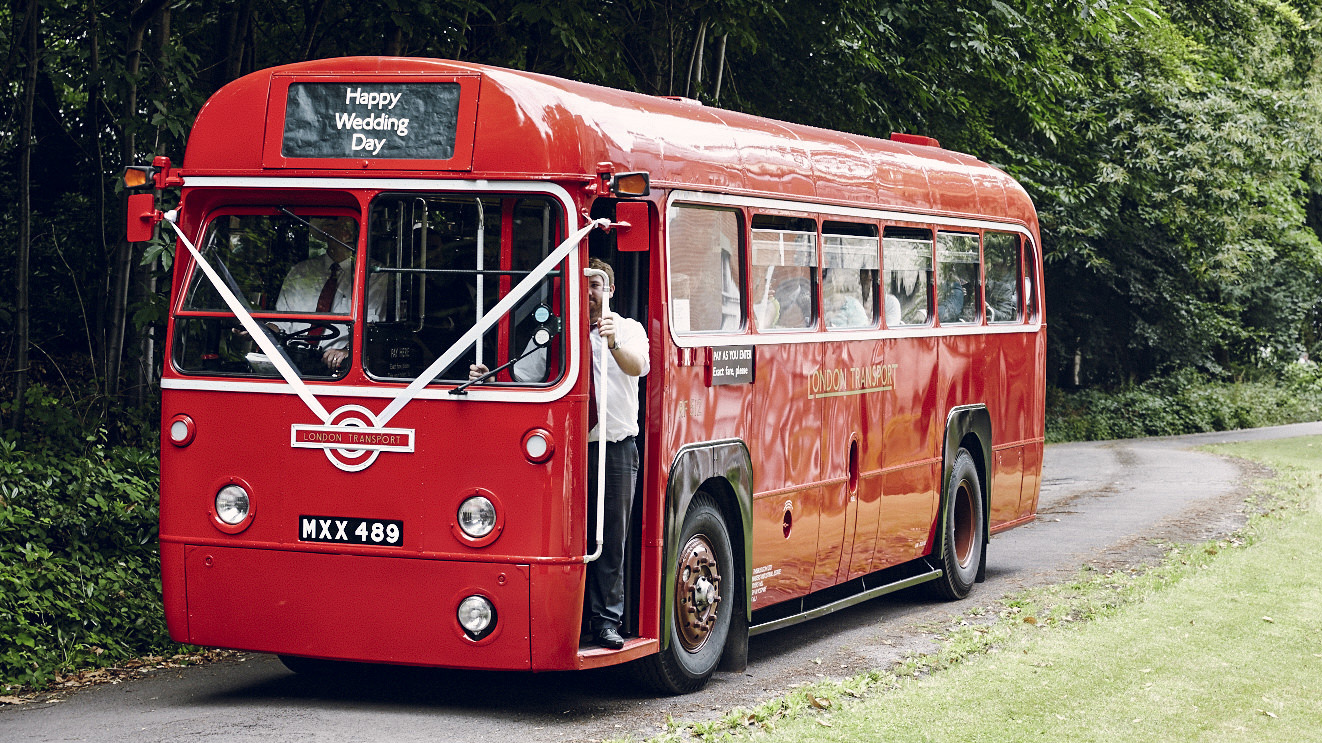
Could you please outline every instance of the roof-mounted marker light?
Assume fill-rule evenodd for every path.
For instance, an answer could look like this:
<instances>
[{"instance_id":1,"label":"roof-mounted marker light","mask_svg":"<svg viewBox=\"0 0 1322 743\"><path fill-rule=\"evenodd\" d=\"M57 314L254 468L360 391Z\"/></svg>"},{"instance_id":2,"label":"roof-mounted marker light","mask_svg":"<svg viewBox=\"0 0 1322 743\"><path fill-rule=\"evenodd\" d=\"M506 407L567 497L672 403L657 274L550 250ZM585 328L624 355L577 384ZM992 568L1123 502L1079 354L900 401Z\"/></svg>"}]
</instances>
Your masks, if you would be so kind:
<instances>
[{"instance_id":1,"label":"roof-mounted marker light","mask_svg":"<svg viewBox=\"0 0 1322 743\"><path fill-rule=\"evenodd\" d=\"M924 146L928 146L936 148L940 148L940 144L938 140L934 138L921 135L916 135L897 132L893 132L890 137L891 140L899 143Z\"/></svg>"}]
</instances>

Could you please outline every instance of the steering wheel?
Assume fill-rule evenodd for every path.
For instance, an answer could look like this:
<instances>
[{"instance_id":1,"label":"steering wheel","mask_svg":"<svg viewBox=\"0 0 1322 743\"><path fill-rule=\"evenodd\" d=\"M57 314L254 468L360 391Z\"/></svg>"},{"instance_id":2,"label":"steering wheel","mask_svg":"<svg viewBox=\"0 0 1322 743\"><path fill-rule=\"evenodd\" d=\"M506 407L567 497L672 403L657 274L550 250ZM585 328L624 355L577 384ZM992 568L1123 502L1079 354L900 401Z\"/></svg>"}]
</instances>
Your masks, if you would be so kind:
<instances>
[{"instance_id":1,"label":"steering wheel","mask_svg":"<svg viewBox=\"0 0 1322 743\"><path fill-rule=\"evenodd\" d=\"M322 342L329 341L339 337L342 333L338 324L326 321L312 320L297 320L298 323L307 325L307 327L291 332L280 330L275 331L277 339L284 346L290 348L312 348ZM312 335L313 330L320 328L321 332L315 336Z\"/></svg>"}]
</instances>

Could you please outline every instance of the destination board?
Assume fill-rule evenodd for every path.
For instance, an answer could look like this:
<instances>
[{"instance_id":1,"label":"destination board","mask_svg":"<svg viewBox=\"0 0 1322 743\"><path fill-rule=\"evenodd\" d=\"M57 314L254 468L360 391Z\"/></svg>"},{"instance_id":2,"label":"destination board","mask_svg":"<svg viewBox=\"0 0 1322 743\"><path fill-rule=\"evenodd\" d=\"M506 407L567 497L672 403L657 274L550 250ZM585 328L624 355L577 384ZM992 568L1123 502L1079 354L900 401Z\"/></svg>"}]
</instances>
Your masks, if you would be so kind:
<instances>
[{"instance_id":1,"label":"destination board","mask_svg":"<svg viewBox=\"0 0 1322 743\"><path fill-rule=\"evenodd\" d=\"M285 158L368 158L422 160L448 160L454 157L461 85L455 83L326 83L291 83L288 90L282 152Z\"/></svg>"}]
</instances>

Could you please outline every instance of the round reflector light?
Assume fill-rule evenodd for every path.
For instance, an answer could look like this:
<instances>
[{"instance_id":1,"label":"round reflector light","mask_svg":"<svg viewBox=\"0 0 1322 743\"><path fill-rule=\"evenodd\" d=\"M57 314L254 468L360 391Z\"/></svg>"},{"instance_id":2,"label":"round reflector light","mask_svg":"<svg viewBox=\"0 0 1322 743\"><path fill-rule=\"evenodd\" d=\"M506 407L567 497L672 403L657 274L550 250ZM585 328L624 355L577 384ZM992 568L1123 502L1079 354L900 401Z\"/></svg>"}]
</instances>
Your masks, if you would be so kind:
<instances>
[{"instance_id":1,"label":"round reflector light","mask_svg":"<svg viewBox=\"0 0 1322 743\"><path fill-rule=\"evenodd\" d=\"M465 633L473 640L478 640L490 634L495 625L496 615L495 609L489 600L482 596L473 595L464 599L458 607L457 616L459 622Z\"/></svg>"},{"instance_id":2,"label":"round reflector light","mask_svg":"<svg viewBox=\"0 0 1322 743\"><path fill-rule=\"evenodd\" d=\"M534 464L540 464L549 460L555 452L555 445L550 433L545 430L539 428L530 430L524 435L522 442L526 458Z\"/></svg>"},{"instance_id":3,"label":"round reflector light","mask_svg":"<svg viewBox=\"0 0 1322 743\"><path fill-rule=\"evenodd\" d=\"M539 434L534 434L529 437L526 443L526 451L529 458L537 461L544 457L548 450L549 446L545 437Z\"/></svg>"},{"instance_id":4,"label":"round reflector light","mask_svg":"<svg viewBox=\"0 0 1322 743\"><path fill-rule=\"evenodd\" d=\"M167 429L170 442L176 446L183 447L191 443L195 435L195 424L189 415L180 414L173 417L169 423Z\"/></svg>"},{"instance_id":5,"label":"round reflector light","mask_svg":"<svg viewBox=\"0 0 1322 743\"><path fill-rule=\"evenodd\" d=\"M464 534L474 539L480 539L490 534L497 524L497 516L495 507L491 501L484 496L476 495L464 500L459 507L457 516L459 525Z\"/></svg>"},{"instance_id":6,"label":"round reflector light","mask_svg":"<svg viewBox=\"0 0 1322 743\"><path fill-rule=\"evenodd\" d=\"M250 503L249 494L242 486L231 484L222 488L217 494L215 500L215 512L218 519L224 523L232 526L240 524L247 518L250 512Z\"/></svg>"}]
</instances>

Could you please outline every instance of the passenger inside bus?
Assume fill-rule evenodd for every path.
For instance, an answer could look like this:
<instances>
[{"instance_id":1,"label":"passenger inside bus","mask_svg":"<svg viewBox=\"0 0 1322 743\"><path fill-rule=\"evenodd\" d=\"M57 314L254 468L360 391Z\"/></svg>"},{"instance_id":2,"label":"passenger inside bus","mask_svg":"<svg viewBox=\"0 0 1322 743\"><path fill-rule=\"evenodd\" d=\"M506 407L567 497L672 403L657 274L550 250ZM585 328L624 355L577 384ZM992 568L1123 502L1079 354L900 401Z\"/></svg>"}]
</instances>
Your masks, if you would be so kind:
<instances>
[{"instance_id":1,"label":"passenger inside bus","mask_svg":"<svg viewBox=\"0 0 1322 743\"><path fill-rule=\"evenodd\" d=\"M926 323L928 318L928 298L926 272L917 270L904 270L900 271L888 271L890 278L888 285L888 323L894 325L921 325ZM898 305L898 320L892 323L889 318L892 304Z\"/></svg>"},{"instance_id":2,"label":"passenger inside bus","mask_svg":"<svg viewBox=\"0 0 1322 743\"><path fill-rule=\"evenodd\" d=\"M864 328L873 325L873 319L870 282L864 279L865 272L851 269L831 268L826 271L824 279L824 317L828 328Z\"/></svg>"}]
</instances>

